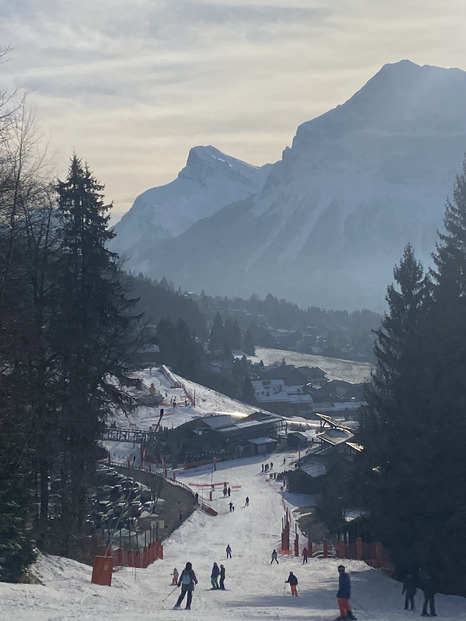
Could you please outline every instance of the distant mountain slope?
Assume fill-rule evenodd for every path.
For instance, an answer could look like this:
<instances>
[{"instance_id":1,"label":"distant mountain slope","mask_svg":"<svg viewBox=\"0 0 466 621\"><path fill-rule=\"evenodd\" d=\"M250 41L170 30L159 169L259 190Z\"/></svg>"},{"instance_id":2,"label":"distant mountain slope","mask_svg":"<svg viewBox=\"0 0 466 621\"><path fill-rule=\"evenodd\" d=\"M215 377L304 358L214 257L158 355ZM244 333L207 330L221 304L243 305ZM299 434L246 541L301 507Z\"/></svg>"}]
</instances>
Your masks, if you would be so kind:
<instances>
[{"instance_id":1,"label":"distant mountain slope","mask_svg":"<svg viewBox=\"0 0 466 621\"><path fill-rule=\"evenodd\" d=\"M268 166L260 168L224 154L212 146L203 147L199 146L191 149L185 166L174 181L166 185L150 189L137 197L132 207L115 227L116 237L112 243L112 250L130 256L130 266L138 265L146 253L151 251L163 242L181 234L197 221L210 216L224 206L232 202L243 199L260 190L266 177Z\"/></svg>"},{"instance_id":2,"label":"distant mountain slope","mask_svg":"<svg viewBox=\"0 0 466 621\"><path fill-rule=\"evenodd\" d=\"M156 248L147 239L140 239L138 252L131 262L154 277L167 276L183 288L221 295L273 294L306 305L351 309L366 307L376 310L383 309L385 290L406 243L411 242L419 259L428 262L436 240L436 230L441 227L446 197L451 194L456 172L460 171L466 146L466 73L460 70L416 65L407 60L384 67L346 103L299 127L291 148L286 148L280 162L258 171L269 174L264 184L261 178L258 191L235 199Z\"/></svg>"}]
</instances>

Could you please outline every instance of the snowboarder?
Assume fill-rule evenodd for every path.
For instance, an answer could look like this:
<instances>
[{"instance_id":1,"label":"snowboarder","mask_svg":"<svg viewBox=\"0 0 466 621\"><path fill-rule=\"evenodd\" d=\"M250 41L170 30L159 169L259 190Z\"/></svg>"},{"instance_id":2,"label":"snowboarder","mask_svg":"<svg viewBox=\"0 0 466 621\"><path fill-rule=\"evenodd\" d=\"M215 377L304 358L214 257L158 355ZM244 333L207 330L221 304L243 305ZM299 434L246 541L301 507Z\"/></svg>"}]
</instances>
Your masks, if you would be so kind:
<instances>
[{"instance_id":1,"label":"snowboarder","mask_svg":"<svg viewBox=\"0 0 466 621\"><path fill-rule=\"evenodd\" d=\"M179 577L179 573L176 567L175 567L172 574L173 578L172 579L172 584L173 586L177 585Z\"/></svg>"},{"instance_id":2,"label":"snowboarder","mask_svg":"<svg viewBox=\"0 0 466 621\"><path fill-rule=\"evenodd\" d=\"M339 576L339 588L337 593L338 603L340 614L338 618L339 621L354 620L356 619L351 609L350 601L351 591L350 576L345 571L345 566L339 564L338 568Z\"/></svg>"},{"instance_id":3,"label":"snowboarder","mask_svg":"<svg viewBox=\"0 0 466 621\"><path fill-rule=\"evenodd\" d=\"M415 577L411 574L407 574L404 581L403 585L402 594L405 594L404 607L405 611L409 609L414 610L415 608L415 604L414 597L417 591Z\"/></svg>"},{"instance_id":4,"label":"snowboarder","mask_svg":"<svg viewBox=\"0 0 466 621\"><path fill-rule=\"evenodd\" d=\"M290 584L290 587L292 596L298 596L297 590L298 580L296 576L294 575L292 571L290 571L288 578L285 582Z\"/></svg>"},{"instance_id":5,"label":"snowboarder","mask_svg":"<svg viewBox=\"0 0 466 621\"><path fill-rule=\"evenodd\" d=\"M223 564L221 564L220 567L220 575L219 573L220 579L220 588L221 590L225 590L224 584L225 576L225 569Z\"/></svg>"},{"instance_id":6,"label":"snowboarder","mask_svg":"<svg viewBox=\"0 0 466 621\"><path fill-rule=\"evenodd\" d=\"M307 564L308 562L308 551L306 547L304 547L302 555L303 557L303 564Z\"/></svg>"},{"instance_id":7,"label":"snowboarder","mask_svg":"<svg viewBox=\"0 0 466 621\"><path fill-rule=\"evenodd\" d=\"M226 547L226 552L227 558L232 558L232 550L229 544Z\"/></svg>"},{"instance_id":8,"label":"snowboarder","mask_svg":"<svg viewBox=\"0 0 466 621\"><path fill-rule=\"evenodd\" d=\"M421 616L437 616L435 608L435 591L432 577L426 572L422 572L419 576L419 584L420 588L423 592L424 596L423 606ZM427 611L428 607L430 608L430 615Z\"/></svg>"},{"instance_id":9,"label":"snowboarder","mask_svg":"<svg viewBox=\"0 0 466 621\"><path fill-rule=\"evenodd\" d=\"M278 564L279 564L278 560L278 556L276 550L274 549L271 556L271 560L270 564L274 563L272 562L274 561Z\"/></svg>"},{"instance_id":10,"label":"snowboarder","mask_svg":"<svg viewBox=\"0 0 466 621\"><path fill-rule=\"evenodd\" d=\"M211 575L211 580L212 588L215 589L219 589L218 579L220 572L219 568L216 562L214 562L213 565Z\"/></svg>"},{"instance_id":11,"label":"snowboarder","mask_svg":"<svg viewBox=\"0 0 466 621\"><path fill-rule=\"evenodd\" d=\"M185 568L182 572L178 581L178 586L181 586L181 593L174 607L175 609L179 608L187 592L187 596L186 609L189 610L191 609L191 605L194 588L198 581L194 572L192 568L192 564L189 562L187 562Z\"/></svg>"}]
</instances>

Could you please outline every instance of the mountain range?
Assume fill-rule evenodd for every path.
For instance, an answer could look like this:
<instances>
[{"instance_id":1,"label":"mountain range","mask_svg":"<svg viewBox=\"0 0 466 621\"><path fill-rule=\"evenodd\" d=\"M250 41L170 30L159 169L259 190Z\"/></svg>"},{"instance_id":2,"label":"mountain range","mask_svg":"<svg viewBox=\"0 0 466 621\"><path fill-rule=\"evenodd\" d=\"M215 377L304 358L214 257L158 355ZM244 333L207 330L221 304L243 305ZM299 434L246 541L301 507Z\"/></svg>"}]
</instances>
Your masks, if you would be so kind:
<instances>
[{"instance_id":1,"label":"mountain range","mask_svg":"<svg viewBox=\"0 0 466 621\"><path fill-rule=\"evenodd\" d=\"M291 147L285 148L280 161L257 168L227 155L210 145L191 148L186 165L173 182L143 192L116 226L111 248L127 258L127 268L160 279L163 275L185 290L229 297L272 294L306 306L351 310L359 308L383 310L386 286L393 280L393 270L409 240L418 259L428 265L440 230L447 196L451 196L456 173L460 172L466 147L466 71L419 65L406 60L386 65L345 103L298 127Z\"/></svg>"}]
</instances>

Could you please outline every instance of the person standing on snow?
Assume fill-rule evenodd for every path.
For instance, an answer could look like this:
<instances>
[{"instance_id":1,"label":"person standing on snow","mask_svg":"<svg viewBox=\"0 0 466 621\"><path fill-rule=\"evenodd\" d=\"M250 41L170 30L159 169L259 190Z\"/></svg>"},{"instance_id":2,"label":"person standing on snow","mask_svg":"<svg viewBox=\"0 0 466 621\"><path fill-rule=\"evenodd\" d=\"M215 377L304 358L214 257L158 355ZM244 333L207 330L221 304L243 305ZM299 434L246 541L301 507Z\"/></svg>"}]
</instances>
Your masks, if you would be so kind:
<instances>
[{"instance_id":1,"label":"person standing on snow","mask_svg":"<svg viewBox=\"0 0 466 621\"><path fill-rule=\"evenodd\" d=\"M178 586L181 586L181 593L174 607L176 609L180 608L182 602L186 593L187 593L187 598L186 609L189 610L191 609L191 605L194 588L198 581L194 572L192 568L192 564L189 562L187 562L185 568L182 572L178 581Z\"/></svg>"},{"instance_id":2,"label":"person standing on snow","mask_svg":"<svg viewBox=\"0 0 466 621\"><path fill-rule=\"evenodd\" d=\"M225 576L225 569L223 564L221 564L220 567L220 575L219 573L220 579L220 588L221 590L225 590L224 584Z\"/></svg>"},{"instance_id":3,"label":"person standing on snow","mask_svg":"<svg viewBox=\"0 0 466 621\"><path fill-rule=\"evenodd\" d=\"M415 604L414 597L417 591L415 577L411 574L407 574L403 583L402 594L405 594L404 609L407 610L409 609L414 610L415 608Z\"/></svg>"},{"instance_id":4,"label":"person standing on snow","mask_svg":"<svg viewBox=\"0 0 466 621\"><path fill-rule=\"evenodd\" d=\"M176 567L175 567L173 571L173 574L172 585L174 585L174 586L178 584L179 574L179 573Z\"/></svg>"},{"instance_id":5,"label":"person standing on snow","mask_svg":"<svg viewBox=\"0 0 466 621\"><path fill-rule=\"evenodd\" d=\"M219 589L218 580L218 579L220 572L219 568L216 562L214 562L213 565L211 575L211 580L212 588L215 589Z\"/></svg>"},{"instance_id":6,"label":"person standing on snow","mask_svg":"<svg viewBox=\"0 0 466 621\"><path fill-rule=\"evenodd\" d=\"M232 550L229 544L226 547L226 552L227 558L232 558Z\"/></svg>"},{"instance_id":7,"label":"person standing on snow","mask_svg":"<svg viewBox=\"0 0 466 621\"><path fill-rule=\"evenodd\" d=\"M340 614L338 618L339 621L354 620L356 619L352 612L350 603L351 591L350 576L345 572L345 568L342 564L338 566L339 578L339 588L337 593L338 603Z\"/></svg>"},{"instance_id":8,"label":"person standing on snow","mask_svg":"<svg viewBox=\"0 0 466 621\"><path fill-rule=\"evenodd\" d=\"M432 577L428 573L423 571L419 576L419 584L420 588L423 592L424 596L423 606L421 616L429 616L433 617L437 616L435 608L435 590ZM430 614L426 613L429 606L430 608Z\"/></svg>"},{"instance_id":9,"label":"person standing on snow","mask_svg":"<svg viewBox=\"0 0 466 621\"><path fill-rule=\"evenodd\" d=\"M272 562L275 561L278 565L278 556L276 550L274 549L271 556L271 560L270 564L274 563Z\"/></svg>"},{"instance_id":10,"label":"person standing on snow","mask_svg":"<svg viewBox=\"0 0 466 621\"><path fill-rule=\"evenodd\" d=\"M293 573L294 572L290 571L288 579L285 582L290 584L290 587L292 596L298 596L297 587L298 583L298 579L297 578Z\"/></svg>"},{"instance_id":11,"label":"person standing on snow","mask_svg":"<svg viewBox=\"0 0 466 621\"><path fill-rule=\"evenodd\" d=\"M304 546L302 555L303 557L303 564L307 564L308 560L308 551L306 547L305 548Z\"/></svg>"}]
</instances>

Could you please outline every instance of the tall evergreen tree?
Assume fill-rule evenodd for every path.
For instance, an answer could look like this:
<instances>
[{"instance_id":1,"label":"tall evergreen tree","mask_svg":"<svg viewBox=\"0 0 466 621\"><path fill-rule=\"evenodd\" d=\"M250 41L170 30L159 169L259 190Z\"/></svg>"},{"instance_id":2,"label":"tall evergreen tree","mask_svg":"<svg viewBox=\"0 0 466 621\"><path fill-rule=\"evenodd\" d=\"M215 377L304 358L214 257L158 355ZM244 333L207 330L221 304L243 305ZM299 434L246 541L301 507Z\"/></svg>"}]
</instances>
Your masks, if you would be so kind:
<instances>
[{"instance_id":1,"label":"tall evergreen tree","mask_svg":"<svg viewBox=\"0 0 466 621\"><path fill-rule=\"evenodd\" d=\"M62 449L62 517L64 532L64 554L71 554L73 534L80 532L86 512L86 482L94 471L97 453L97 443L108 408L109 399L115 396L106 380L107 373L119 374L127 356L130 321L129 310L134 303L128 298L117 263L117 257L107 249L107 243L114 235L108 228L110 206L103 204L103 188L77 156L73 156L66 180L57 184L61 260L58 267L55 329L52 336L55 351L61 366L60 426Z\"/></svg>"},{"instance_id":2,"label":"tall evergreen tree","mask_svg":"<svg viewBox=\"0 0 466 621\"><path fill-rule=\"evenodd\" d=\"M463 487L466 476L466 457L464 449L466 442L466 385L464 380L466 373L466 162L465 158L461 174L457 175L453 190L452 200L447 200L444 217L444 229L440 234L433 257L435 266L431 271L434 302L429 324L431 381L432 385L429 414L429 423L433 431L433 440L430 450L431 466L429 472L436 491L431 520L433 528L430 550L435 557L439 573L447 577L451 585L462 582L458 577L466 572L466 562L461 558L456 559L456 571L451 576L451 560L455 555L455 540L466 537L466 498L458 491ZM441 528L442 537L435 536L434 526Z\"/></svg>"},{"instance_id":3,"label":"tall evergreen tree","mask_svg":"<svg viewBox=\"0 0 466 621\"><path fill-rule=\"evenodd\" d=\"M214 319L210 335L209 344L209 350L213 353L219 350L223 350L224 344L224 326L222 318L219 312L217 312Z\"/></svg>"},{"instance_id":4,"label":"tall evergreen tree","mask_svg":"<svg viewBox=\"0 0 466 621\"><path fill-rule=\"evenodd\" d=\"M244 334L243 339L243 349L246 354L254 356L255 354L255 347L253 337L251 332L248 328Z\"/></svg>"},{"instance_id":5,"label":"tall evergreen tree","mask_svg":"<svg viewBox=\"0 0 466 621\"><path fill-rule=\"evenodd\" d=\"M425 340L425 323L430 304L430 282L424 275L423 268L415 259L412 247L408 244L399 265L394 268L395 283L387 288L388 309L376 334L375 352L376 364L372 379L366 391L367 408L360 425L359 440L364 447L359 464L363 472L361 488L363 501L370 510L371 522L376 535L391 551L398 568L420 562L425 552L426 534L424 511L431 499L427 480L424 474L431 435L424 419L428 396L425 369L427 359L422 344Z\"/></svg>"}]
</instances>

